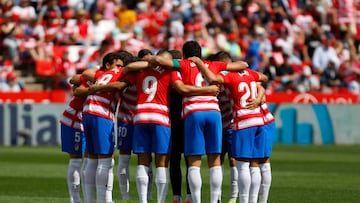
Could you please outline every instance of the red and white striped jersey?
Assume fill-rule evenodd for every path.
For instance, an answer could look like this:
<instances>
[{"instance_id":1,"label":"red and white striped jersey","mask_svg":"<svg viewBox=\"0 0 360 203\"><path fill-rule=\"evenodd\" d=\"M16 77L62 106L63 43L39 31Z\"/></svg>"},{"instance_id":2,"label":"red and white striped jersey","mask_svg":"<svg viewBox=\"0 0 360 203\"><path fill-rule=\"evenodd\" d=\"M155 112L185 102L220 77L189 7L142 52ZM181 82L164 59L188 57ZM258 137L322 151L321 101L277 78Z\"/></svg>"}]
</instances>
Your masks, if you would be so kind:
<instances>
[{"instance_id":1,"label":"red and white striped jersey","mask_svg":"<svg viewBox=\"0 0 360 203\"><path fill-rule=\"evenodd\" d=\"M339 23L345 23L347 24L351 23L355 23L356 18L355 20L356 15L355 14L357 6L357 2L354 0L334 0L333 3L333 7L337 9Z\"/></svg>"},{"instance_id":2,"label":"red and white striped jersey","mask_svg":"<svg viewBox=\"0 0 360 203\"><path fill-rule=\"evenodd\" d=\"M228 72L226 71L220 72L224 79L224 83L229 89L231 93L231 97L233 101L234 121L234 129L238 130L250 127L259 126L264 125L263 115L259 106L255 109L251 110L246 107L246 105L251 99L255 99L257 95L257 88L256 83L260 76L255 72L249 69L240 72Z\"/></svg>"},{"instance_id":3,"label":"red and white striped jersey","mask_svg":"<svg viewBox=\"0 0 360 203\"><path fill-rule=\"evenodd\" d=\"M272 122L276 120L275 119L274 117L268 108L267 104L265 103L263 104L259 107L263 110L262 111L264 118L264 123L267 124Z\"/></svg>"},{"instance_id":4,"label":"red and white striped jersey","mask_svg":"<svg viewBox=\"0 0 360 203\"><path fill-rule=\"evenodd\" d=\"M98 116L113 120L114 119L114 115L116 108L117 102L119 98L119 93L117 92L110 92L100 91L88 96L85 102L83 110L83 114L89 114ZM104 85L113 82L118 81L121 76L124 69L122 68L115 68L113 69L105 72L97 79L95 84L102 85Z\"/></svg>"},{"instance_id":5,"label":"red and white striped jersey","mask_svg":"<svg viewBox=\"0 0 360 203\"><path fill-rule=\"evenodd\" d=\"M131 74L125 77L132 84L136 83L136 88L138 100L137 101L136 111L134 119L134 124L158 124L166 126L170 126L169 111L169 100L170 84L179 79L178 72L165 69L158 66L154 68L146 69L135 74Z\"/></svg>"},{"instance_id":6,"label":"red and white striped jersey","mask_svg":"<svg viewBox=\"0 0 360 203\"><path fill-rule=\"evenodd\" d=\"M133 122L133 118L135 115L135 114L137 99L136 85L132 85L124 89L121 95L120 104L118 111L118 114L117 119L125 123L132 124Z\"/></svg>"},{"instance_id":7,"label":"red and white striped jersey","mask_svg":"<svg viewBox=\"0 0 360 203\"><path fill-rule=\"evenodd\" d=\"M233 122L233 112L232 107L233 103L231 99L230 98L230 91L227 86L223 85L222 85L220 89L219 95L218 95L220 111L221 111L222 121L222 125L223 129L227 129L232 127L231 125Z\"/></svg>"},{"instance_id":8,"label":"red and white striped jersey","mask_svg":"<svg viewBox=\"0 0 360 203\"><path fill-rule=\"evenodd\" d=\"M211 110L220 111L217 97L212 95L198 95L194 96L183 96L183 109L182 114L183 118L190 114L194 112L203 111L209 111ZM184 84L200 87L208 86L209 84L205 80L200 72L197 67L196 64L189 60L179 60L180 66L180 71ZM227 63L223 62L208 61L204 61L204 63L214 74L218 74L222 71L226 70Z\"/></svg>"},{"instance_id":9,"label":"red and white striped jersey","mask_svg":"<svg viewBox=\"0 0 360 203\"><path fill-rule=\"evenodd\" d=\"M86 96L74 96L69 103L68 107L65 109L59 122L67 126L78 130L83 131L82 118L82 112L84 103L86 99ZM88 85L85 79L81 76L80 75L80 80L82 85L87 86L89 86Z\"/></svg>"}]
</instances>

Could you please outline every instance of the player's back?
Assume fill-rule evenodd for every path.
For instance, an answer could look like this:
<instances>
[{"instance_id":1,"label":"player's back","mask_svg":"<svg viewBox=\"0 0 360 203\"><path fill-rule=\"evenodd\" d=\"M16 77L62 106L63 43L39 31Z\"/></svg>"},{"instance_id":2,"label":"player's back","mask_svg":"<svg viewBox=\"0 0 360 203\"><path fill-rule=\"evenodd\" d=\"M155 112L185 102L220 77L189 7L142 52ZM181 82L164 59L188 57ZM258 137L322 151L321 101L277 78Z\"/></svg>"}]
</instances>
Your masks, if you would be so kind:
<instances>
[{"instance_id":1,"label":"player's back","mask_svg":"<svg viewBox=\"0 0 360 203\"><path fill-rule=\"evenodd\" d=\"M136 86L134 85L133 85L126 87L121 93L120 98L121 96L118 112L118 119L126 123L133 123L133 118L135 114L137 98Z\"/></svg>"},{"instance_id":2,"label":"player's back","mask_svg":"<svg viewBox=\"0 0 360 203\"><path fill-rule=\"evenodd\" d=\"M229 89L231 93L231 98L233 102L233 107L235 123L235 128L240 129L255 126L263 125L263 116L260 110L260 106L254 109L247 109L247 103L256 98L257 94L257 88L256 83L259 77L254 74L249 70L246 70L242 72L222 72L224 79L225 84Z\"/></svg>"},{"instance_id":3,"label":"player's back","mask_svg":"<svg viewBox=\"0 0 360 203\"><path fill-rule=\"evenodd\" d=\"M151 68L141 71L136 74L136 82L138 101L136 111L136 115L134 119L134 123L152 123L170 126L169 115L169 98L170 85L174 77L175 71L168 70L157 66L158 67Z\"/></svg>"},{"instance_id":4,"label":"player's back","mask_svg":"<svg viewBox=\"0 0 360 203\"><path fill-rule=\"evenodd\" d=\"M117 93L103 91L99 91L87 97L83 110L84 115L85 114L90 114L100 116L105 118L112 119L114 118L114 112L116 107L116 103L119 97L119 94ZM122 76L123 68L116 68L105 72L100 76L98 78L96 81L95 85L102 85L109 84L109 83L117 81Z\"/></svg>"},{"instance_id":5,"label":"player's back","mask_svg":"<svg viewBox=\"0 0 360 203\"><path fill-rule=\"evenodd\" d=\"M194 96L183 96L183 116L184 118L188 115L194 112L205 111L209 111L213 110L216 111L220 111L217 97L213 95L198 95ZM200 87L208 86L209 85L200 72L197 67L196 64L189 60L180 60L180 71L182 79L185 84ZM207 66L213 73L217 74L221 71L226 70L226 63L220 62L204 61L205 66Z\"/></svg>"}]
</instances>

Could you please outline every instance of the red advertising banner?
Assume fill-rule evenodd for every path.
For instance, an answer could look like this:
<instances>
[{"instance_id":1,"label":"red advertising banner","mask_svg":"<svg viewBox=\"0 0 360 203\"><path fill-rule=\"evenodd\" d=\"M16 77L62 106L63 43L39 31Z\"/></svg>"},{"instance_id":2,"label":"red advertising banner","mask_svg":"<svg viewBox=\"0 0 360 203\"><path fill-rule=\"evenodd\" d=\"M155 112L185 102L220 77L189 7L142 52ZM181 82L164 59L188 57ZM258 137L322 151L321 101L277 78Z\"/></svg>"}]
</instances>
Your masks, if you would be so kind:
<instances>
[{"instance_id":1,"label":"red advertising banner","mask_svg":"<svg viewBox=\"0 0 360 203\"><path fill-rule=\"evenodd\" d=\"M340 93L334 94L310 93L279 93L277 92L266 95L267 102L272 103L302 103L306 104L311 103L339 104L358 104L358 96L353 94ZM52 91L23 92L17 93L0 93L0 103L19 102L29 102L40 103L47 102L58 103L62 103L66 102L66 92L59 90Z\"/></svg>"},{"instance_id":2,"label":"red advertising banner","mask_svg":"<svg viewBox=\"0 0 360 203\"><path fill-rule=\"evenodd\" d=\"M313 93L271 93L273 94L266 95L266 101L270 103L302 103L306 104L311 103L315 103L336 104L357 104L358 102L358 95L342 93L333 94Z\"/></svg>"},{"instance_id":3,"label":"red advertising banner","mask_svg":"<svg viewBox=\"0 0 360 203\"><path fill-rule=\"evenodd\" d=\"M17 93L8 93L0 92L0 103L7 103L24 102L43 103L47 102L56 103L62 103L66 102L66 92L64 91L58 90L55 90L51 91L25 91Z\"/></svg>"}]
</instances>

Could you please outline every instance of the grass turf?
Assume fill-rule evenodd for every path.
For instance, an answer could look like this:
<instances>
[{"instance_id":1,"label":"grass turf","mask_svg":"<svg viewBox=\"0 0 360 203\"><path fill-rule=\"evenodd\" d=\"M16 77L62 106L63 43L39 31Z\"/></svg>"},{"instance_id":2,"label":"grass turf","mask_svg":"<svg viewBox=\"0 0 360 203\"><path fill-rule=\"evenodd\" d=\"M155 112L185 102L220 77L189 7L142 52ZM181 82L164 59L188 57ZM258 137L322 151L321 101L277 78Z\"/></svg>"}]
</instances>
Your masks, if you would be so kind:
<instances>
[{"instance_id":1,"label":"grass turf","mask_svg":"<svg viewBox=\"0 0 360 203\"><path fill-rule=\"evenodd\" d=\"M284 203L352 203L359 202L360 196L360 146L324 146L308 145L304 146L294 145L275 145L272 156L272 168L273 180L271 188L269 202ZM0 147L0 202L30 203L35 202L40 203L44 202L59 203L64 203L69 202L66 183L66 175L68 160L68 156L60 151L60 147L57 146L53 147ZM209 202L209 171L206 167L206 159L204 158L201 171L203 184L202 191L202 198L203 202ZM136 158L134 155L131 160L131 195L135 201L132 202L138 202L134 175L136 170ZM223 183L223 202L226 202L229 192L229 169L228 171L226 162ZM114 170L115 176L113 196L115 202L120 202L120 195L115 166ZM169 186L168 196L166 202L171 202L172 197L171 186ZM155 185L153 187L153 197L156 198ZM185 189L183 189L183 197L185 194Z\"/></svg>"}]
</instances>

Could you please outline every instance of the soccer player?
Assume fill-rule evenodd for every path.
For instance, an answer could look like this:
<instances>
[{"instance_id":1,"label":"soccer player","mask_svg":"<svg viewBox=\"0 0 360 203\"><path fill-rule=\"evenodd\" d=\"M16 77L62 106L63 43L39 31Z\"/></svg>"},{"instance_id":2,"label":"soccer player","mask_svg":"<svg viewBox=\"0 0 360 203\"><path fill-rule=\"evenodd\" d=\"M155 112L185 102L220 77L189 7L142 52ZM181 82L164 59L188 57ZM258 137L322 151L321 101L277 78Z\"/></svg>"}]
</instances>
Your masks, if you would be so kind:
<instances>
[{"instance_id":1,"label":"soccer player","mask_svg":"<svg viewBox=\"0 0 360 203\"><path fill-rule=\"evenodd\" d=\"M114 126L114 115L116 106L118 99L118 94L104 91L96 92L90 87L89 91L95 93L88 96L85 102L83 110L83 119L84 131L86 139L86 147L89 158L89 165L97 166L96 173L95 175L93 170L86 170L84 174L85 179L92 180L95 176L95 180L96 188L96 196L97 202L112 202L113 174L114 158L113 160L114 144L113 130ZM130 53L124 52L113 52L104 56L102 66L108 70L96 79L96 84L106 84L118 80L121 76L124 69L119 67L124 66L125 57L133 57ZM86 191L87 198L91 199L89 202L93 201L90 195L92 191ZM127 84L123 83L123 88L125 88Z\"/></svg>"},{"instance_id":2,"label":"soccer player","mask_svg":"<svg viewBox=\"0 0 360 203\"><path fill-rule=\"evenodd\" d=\"M138 163L136 179L139 196L141 203L146 202L146 194L148 182L147 172L150 161L151 152L155 153L156 176L157 196L157 202L164 202L166 197L168 181L168 173L167 169L168 163L168 156L170 152L170 144L171 140L170 131L170 125L168 105L168 96L170 84L178 91L183 94L204 94L215 93L219 90L216 86L212 86L201 88L198 87L184 86L180 78L178 72L167 70L159 66L150 66L152 67L136 73L136 77L132 74L133 78L126 77L131 83L135 82L137 87L138 97L137 111L134 120L135 127L134 132L133 152L138 154ZM160 54L167 60L171 61L171 56L167 51ZM137 63L147 66L150 63Z\"/></svg>"},{"instance_id":3,"label":"soccer player","mask_svg":"<svg viewBox=\"0 0 360 203\"><path fill-rule=\"evenodd\" d=\"M227 86L221 85L220 92L218 96L219 102L219 106L221 111L222 123L223 130L222 131L223 138L222 139L222 146L221 163L223 168L226 153L227 153L229 162L230 170L230 195L228 203L235 203L238 196L238 173L236 167L236 161L231 155L231 136L233 132L233 119L232 102L230 98L230 91ZM232 59L229 53L224 51L220 51L215 54L210 55L207 60L214 61L223 61L228 63L232 63Z\"/></svg>"},{"instance_id":4,"label":"soccer player","mask_svg":"<svg viewBox=\"0 0 360 203\"><path fill-rule=\"evenodd\" d=\"M255 179L252 173L260 172L260 168L250 167L250 162L264 156L263 148L263 144L259 138L263 136L263 131L260 126L264 125L263 116L259 107L252 109L248 108L247 104L257 97L257 81L267 82L267 77L261 73L255 72L249 69L238 72L232 72L224 71L217 75L214 75L205 65L201 60L197 59L194 61L201 71L212 84L224 83L229 88L232 101L233 101L234 121L231 150L232 155L236 160L236 165L239 177L238 182L240 202L245 203L252 202L256 198L256 203L258 190L253 189L252 194L256 194L256 197L250 195L251 187L254 181L260 182L262 177ZM254 183L256 185L261 183Z\"/></svg>"},{"instance_id":5,"label":"soccer player","mask_svg":"<svg viewBox=\"0 0 360 203\"><path fill-rule=\"evenodd\" d=\"M184 153L187 158L189 163L188 174L188 179L193 203L201 202L201 176L200 172L201 162L201 157L206 154L208 158L208 166L210 169L210 198L211 203L221 201L221 195L222 173L220 158L222 141L222 131L221 116L217 97L212 95L199 95L193 96L185 96L183 100L184 135ZM205 86L207 82L203 78L201 73L191 59L195 57L201 58L201 46L195 41L187 41L182 48L183 56L185 59L179 60L175 59L171 61L159 56L149 58L149 63L158 64L164 67L178 69L181 74L185 84L201 87ZM240 61L229 63L204 61L209 70L216 74L223 70L235 71L239 71L248 67L247 63Z\"/></svg>"},{"instance_id":6,"label":"soccer player","mask_svg":"<svg viewBox=\"0 0 360 203\"><path fill-rule=\"evenodd\" d=\"M184 150L184 122L181 117L182 105L182 95L172 88L170 95L170 109L171 131L171 141L172 145L170 159L170 169L169 167L170 175L170 181L172 186L173 198L173 203L182 203L182 180L181 161L181 157ZM184 203L191 203L191 195L187 177L186 179L186 198ZM171 54L173 59L181 59L183 54L178 50L169 50L170 54ZM186 158L185 159L186 168L188 168L188 162ZM187 176L187 169L186 171L186 178Z\"/></svg>"},{"instance_id":7,"label":"soccer player","mask_svg":"<svg viewBox=\"0 0 360 203\"><path fill-rule=\"evenodd\" d=\"M272 179L271 171L270 158L272 150L273 140L274 135L275 137L276 129L276 125L274 116L271 113L264 99L261 106L260 107L263 113L264 117L264 122L265 122L264 126L261 127L264 128L265 141L264 139L265 146L264 153L264 158L260 159L259 164L261 175L261 183L259 191L259 203L267 203Z\"/></svg>"},{"instance_id":8,"label":"soccer player","mask_svg":"<svg viewBox=\"0 0 360 203\"><path fill-rule=\"evenodd\" d=\"M133 139L133 132L134 128L133 123L133 118L135 113L137 98L136 85L132 85L125 88L121 93L121 98L120 100L117 120L118 130L118 138L117 147L119 150L118 175L118 179L123 202L130 202L129 184L130 180L130 175L129 166L131 155ZM141 59L147 55L152 53L149 49L143 49L139 51L138 56ZM148 201L152 201L152 184L149 183L148 192ZM149 172L149 177L150 183L152 182L152 168L150 163Z\"/></svg>"},{"instance_id":9,"label":"soccer player","mask_svg":"<svg viewBox=\"0 0 360 203\"><path fill-rule=\"evenodd\" d=\"M88 89L79 85L74 84L72 88L73 90L73 96L69 103L67 108L64 111L60 119L61 127L61 143L62 151L68 153L70 158L68 167L67 178L67 183L70 196L70 203L80 203L81 201L79 189L80 189L80 184L81 174L80 169L83 161L82 160L85 150L85 139L83 131L82 118L82 114L81 114L84 102L88 93ZM85 81L80 75L76 75L72 77L71 81L78 81L78 83L85 83Z\"/></svg>"}]
</instances>

